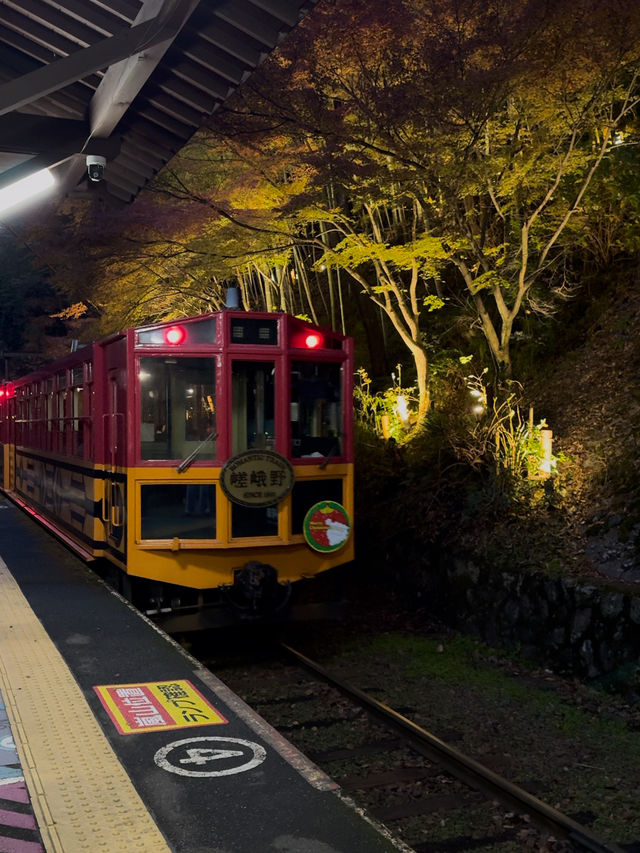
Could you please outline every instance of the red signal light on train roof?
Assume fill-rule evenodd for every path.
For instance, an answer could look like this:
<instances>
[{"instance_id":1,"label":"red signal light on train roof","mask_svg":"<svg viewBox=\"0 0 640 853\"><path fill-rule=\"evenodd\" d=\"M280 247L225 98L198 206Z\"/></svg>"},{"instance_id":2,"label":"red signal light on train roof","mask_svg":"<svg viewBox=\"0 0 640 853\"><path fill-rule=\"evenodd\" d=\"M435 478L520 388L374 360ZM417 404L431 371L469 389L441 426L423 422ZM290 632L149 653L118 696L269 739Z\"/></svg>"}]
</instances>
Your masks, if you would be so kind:
<instances>
[{"instance_id":1,"label":"red signal light on train roof","mask_svg":"<svg viewBox=\"0 0 640 853\"><path fill-rule=\"evenodd\" d=\"M315 349L321 347L323 343L323 338L320 334L316 333L310 333L305 336L304 342L306 347L311 349Z\"/></svg>"},{"instance_id":2,"label":"red signal light on train roof","mask_svg":"<svg viewBox=\"0 0 640 853\"><path fill-rule=\"evenodd\" d=\"M171 326L166 329L164 334L165 342L170 345L178 345L183 343L186 338L186 330L181 326Z\"/></svg>"}]
</instances>

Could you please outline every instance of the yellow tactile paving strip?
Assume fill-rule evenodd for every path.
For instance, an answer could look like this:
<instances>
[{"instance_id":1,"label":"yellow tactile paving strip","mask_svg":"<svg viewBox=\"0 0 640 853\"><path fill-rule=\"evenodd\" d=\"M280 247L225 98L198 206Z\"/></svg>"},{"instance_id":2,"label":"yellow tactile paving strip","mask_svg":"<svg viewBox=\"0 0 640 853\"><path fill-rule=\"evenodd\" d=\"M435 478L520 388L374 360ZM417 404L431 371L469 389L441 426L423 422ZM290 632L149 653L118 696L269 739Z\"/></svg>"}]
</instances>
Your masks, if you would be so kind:
<instances>
[{"instance_id":1,"label":"yellow tactile paving strip","mask_svg":"<svg viewBox=\"0 0 640 853\"><path fill-rule=\"evenodd\" d=\"M81 691L59 653L38 620L4 562L0 558L0 686L40 832L48 853L116 853L140 851L166 852L170 850L104 735Z\"/></svg>"}]
</instances>

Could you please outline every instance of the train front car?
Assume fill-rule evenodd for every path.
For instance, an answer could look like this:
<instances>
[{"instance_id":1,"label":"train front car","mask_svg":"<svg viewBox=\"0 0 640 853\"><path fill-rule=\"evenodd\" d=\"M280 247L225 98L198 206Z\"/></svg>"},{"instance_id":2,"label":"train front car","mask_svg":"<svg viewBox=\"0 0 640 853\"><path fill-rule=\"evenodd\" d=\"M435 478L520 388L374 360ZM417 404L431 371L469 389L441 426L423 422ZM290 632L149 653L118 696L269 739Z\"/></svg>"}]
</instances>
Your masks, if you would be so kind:
<instances>
[{"instance_id":1,"label":"train front car","mask_svg":"<svg viewBox=\"0 0 640 853\"><path fill-rule=\"evenodd\" d=\"M285 614L294 583L353 559L351 521L353 512L352 387L353 368L351 339L282 314L224 312L132 330L100 345L96 357L102 377L104 435L102 459L97 460L105 473L105 537L109 556L125 571L125 590L135 603L173 632L239 619L270 618Z\"/></svg>"}]
</instances>

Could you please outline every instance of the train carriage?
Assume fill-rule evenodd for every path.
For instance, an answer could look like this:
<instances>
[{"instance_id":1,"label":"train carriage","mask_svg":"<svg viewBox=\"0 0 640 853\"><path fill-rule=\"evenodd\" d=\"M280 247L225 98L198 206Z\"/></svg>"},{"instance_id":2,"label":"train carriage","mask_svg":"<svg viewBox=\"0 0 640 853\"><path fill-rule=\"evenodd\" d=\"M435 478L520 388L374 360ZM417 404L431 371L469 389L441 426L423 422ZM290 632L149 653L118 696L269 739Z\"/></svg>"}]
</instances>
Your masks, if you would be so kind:
<instances>
[{"instance_id":1,"label":"train carriage","mask_svg":"<svg viewBox=\"0 0 640 853\"><path fill-rule=\"evenodd\" d=\"M86 559L106 558L116 568L121 590L140 608L155 615L171 631L224 623L230 618L269 617L286 606L293 583L353 559L353 539L350 528L353 515L352 343L349 338L287 315L226 310L182 320L129 329L75 351L63 359L4 386L0 392L2 489Z\"/></svg>"}]
</instances>

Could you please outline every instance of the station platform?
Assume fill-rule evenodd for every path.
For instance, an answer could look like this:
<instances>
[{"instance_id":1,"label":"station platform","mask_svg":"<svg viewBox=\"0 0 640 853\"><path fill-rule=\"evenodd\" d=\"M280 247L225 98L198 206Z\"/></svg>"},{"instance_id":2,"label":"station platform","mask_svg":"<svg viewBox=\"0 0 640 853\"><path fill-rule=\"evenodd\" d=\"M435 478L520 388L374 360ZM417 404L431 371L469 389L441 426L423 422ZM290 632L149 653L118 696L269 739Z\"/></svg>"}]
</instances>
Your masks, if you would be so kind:
<instances>
[{"instance_id":1,"label":"station platform","mask_svg":"<svg viewBox=\"0 0 640 853\"><path fill-rule=\"evenodd\" d=\"M268 725L214 675L107 586L59 542L10 501L0 497L0 853L122 853L174 851L185 853L385 853L409 849L357 810L338 786Z\"/></svg>"}]
</instances>

